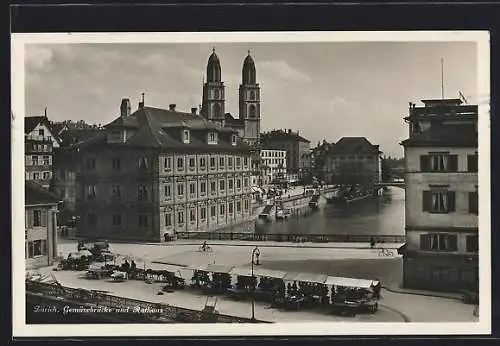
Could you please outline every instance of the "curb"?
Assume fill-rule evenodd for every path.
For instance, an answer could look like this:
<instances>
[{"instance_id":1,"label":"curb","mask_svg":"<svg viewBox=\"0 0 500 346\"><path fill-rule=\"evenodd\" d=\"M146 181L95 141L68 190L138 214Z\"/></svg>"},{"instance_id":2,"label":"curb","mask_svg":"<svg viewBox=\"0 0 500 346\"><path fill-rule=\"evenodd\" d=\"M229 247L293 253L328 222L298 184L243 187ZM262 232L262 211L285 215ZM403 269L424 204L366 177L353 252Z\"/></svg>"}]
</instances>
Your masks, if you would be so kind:
<instances>
[{"instance_id":1,"label":"curb","mask_svg":"<svg viewBox=\"0 0 500 346\"><path fill-rule=\"evenodd\" d=\"M443 295L429 293L409 292L391 289L387 287L383 286L382 285L382 289L392 293L398 294L413 295L430 297L446 299L460 301L462 301L462 299L457 297L454 297Z\"/></svg>"}]
</instances>

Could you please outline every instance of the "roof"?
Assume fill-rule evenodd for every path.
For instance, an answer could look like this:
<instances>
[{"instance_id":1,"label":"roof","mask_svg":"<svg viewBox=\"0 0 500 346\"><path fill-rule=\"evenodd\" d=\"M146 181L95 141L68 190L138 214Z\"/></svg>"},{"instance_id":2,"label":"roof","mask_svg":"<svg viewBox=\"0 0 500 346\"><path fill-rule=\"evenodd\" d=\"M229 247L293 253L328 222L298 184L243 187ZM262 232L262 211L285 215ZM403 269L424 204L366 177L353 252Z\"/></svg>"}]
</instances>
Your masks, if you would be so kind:
<instances>
[{"instance_id":1,"label":"roof","mask_svg":"<svg viewBox=\"0 0 500 346\"><path fill-rule=\"evenodd\" d=\"M63 145L67 146L70 145L75 144L88 139L94 136L103 130L96 128L85 128L87 129L79 128L70 128L63 132L60 136Z\"/></svg>"},{"instance_id":2,"label":"roof","mask_svg":"<svg viewBox=\"0 0 500 346\"><path fill-rule=\"evenodd\" d=\"M335 153L379 153L379 145L374 145L370 142L364 137L342 137L338 142L334 144L332 143L329 148L330 152Z\"/></svg>"},{"instance_id":3,"label":"roof","mask_svg":"<svg viewBox=\"0 0 500 346\"><path fill-rule=\"evenodd\" d=\"M27 206L31 205L48 204L57 204L60 200L60 198L41 186L41 185L33 181L25 181L25 205Z\"/></svg>"},{"instance_id":4,"label":"roof","mask_svg":"<svg viewBox=\"0 0 500 346\"><path fill-rule=\"evenodd\" d=\"M25 121L24 128L25 134L27 134L31 132L35 129L38 124L42 123L51 129L49 121L47 117L45 116L33 116L29 117L24 117Z\"/></svg>"},{"instance_id":5,"label":"roof","mask_svg":"<svg viewBox=\"0 0 500 346\"><path fill-rule=\"evenodd\" d=\"M291 130L287 131L289 132L280 130L278 131L273 131L265 133L262 134L262 140L267 146L269 142L274 142L293 141L297 141L301 142L310 143L310 141L301 136L300 136L298 132L292 132Z\"/></svg>"},{"instance_id":6,"label":"roof","mask_svg":"<svg viewBox=\"0 0 500 346\"><path fill-rule=\"evenodd\" d=\"M437 124L432 126L428 129L420 133L414 134L408 139L404 140L401 144L404 146L466 146L466 147L478 145L478 135L475 124Z\"/></svg>"},{"instance_id":7,"label":"roof","mask_svg":"<svg viewBox=\"0 0 500 346\"><path fill-rule=\"evenodd\" d=\"M249 147L240 140L235 147L231 143L231 138L230 134L237 134L236 130L230 127L222 127L206 119L202 116L198 114L180 112L151 107L141 107L129 116L125 117L119 117L105 126L105 130L79 144L79 148L87 148L106 144L106 135L108 131L118 128L126 128L131 129L135 132L125 143L109 144L141 148L147 147L152 148L172 148L179 149L183 148L200 149L249 149ZM219 145L207 145L205 136L208 131L214 131L225 135L219 137ZM191 139L190 143L184 143L181 139L181 130L185 128L191 130Z\"/></svg>"},{"instance_id":8,"label":"roof","mask_svg":"<svg viewBox=\"0 0 500 346\"><path fill-rule=\"evenodd\" d=\"M51 123L51 124L50 128L52 133L55 135L59 135L62 130L66 127L66 124L62 123Z\"/></svg>"},{"instance_id":9,"label":"roof","mask_svg":"<svg viewBox=\"0 0 500 346\"><path fill-rule=\"evenodd\" d=\"M439 105L460 105L464 102L462 100L458 98L459 99L428 99L422 100L420 101L426 105L426 106Z\"/></svg>"}]
</instances>

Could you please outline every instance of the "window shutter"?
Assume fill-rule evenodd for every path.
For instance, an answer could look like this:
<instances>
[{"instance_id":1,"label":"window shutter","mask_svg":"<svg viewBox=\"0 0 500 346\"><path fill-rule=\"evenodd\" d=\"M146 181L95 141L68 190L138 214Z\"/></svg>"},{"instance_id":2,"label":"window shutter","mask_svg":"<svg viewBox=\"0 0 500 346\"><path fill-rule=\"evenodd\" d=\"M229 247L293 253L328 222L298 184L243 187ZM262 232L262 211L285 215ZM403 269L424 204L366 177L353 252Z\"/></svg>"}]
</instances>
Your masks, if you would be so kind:
<instances>
[{"instance_id":1,"label":"window shutter","mask_svg":"<svg viewBox=\"0 0 500 346\"><path fill-rule=\"evenodd\" d=\"M430 238L428 235L424 234L420 235L420 250L429 250L430 248Z\"/></svg>"},{"instance_id":2,"label":"window shutter","mask_svg":"<svg viewBox=\"0 0 500 346\"><path fill-rule=\"evenodd\" d=\"M431 191L423 191L423 199L422 197L423 205L422 210L425 211L430 211L431 209L431 201L432 196L431 195Z\"/></svg>"},{"instance_id":3,"label":"window shutter","mask_svg":"<svg viewBox=\"0 0 500 346\"><path fill-rule=\"evenodd\" d=\"M455 212L455 191L448 191L448 212Z\"/></svg>"},{"instance_id":4,"label":"window shutter","mask_svg":"<svg viewBox=\"0 0 500 346\"><path fill-rule=\"evenodd\" d=\"M427 155L421 155L420 158L420 170L424 172L429 171L429 156Z\"/></svg>"},{"instance_id":5,"label":"window shutter","mask_svg":"<svg viewBox=\"0 0 500 346\"><path fill-rule=\"evenodd\" d=\"M449 171L454 172L458 171L458 156L456 155L449 155Z\"/></svg>"},{"instance_id":6,"label":"window shutter","mask_svg":"<svg viewBox=\"0 0 500 346\"><path fill-rule=\"evenodd\" d=\"M41 215L41 226L43 227L47 227L47 217L48 212L46 210L42 210L40 211Z\"/></svg>"},{"instance_id":7,"label":"window shutter","mask_svg":"<svg viewBox=\"0 0 500 346\"><path fill-rule=\"evenodd\" d=\"M448 245L448 249L446 250L453 251L457 251L457 236L455 235L448 235L447 237Z\"/></svg>"},{"instance_id":8,"label":"window shutter","mask_svg":"<svg viewBox=\"0 0 500 346\"><path fill-rule=\"evenodd\" d=\"M34 215L34 211L33 209L29 209L27 210L28 218L28 224L26 225L28 228L32 228L33 226Z\"/></svg>"}]
</instances>

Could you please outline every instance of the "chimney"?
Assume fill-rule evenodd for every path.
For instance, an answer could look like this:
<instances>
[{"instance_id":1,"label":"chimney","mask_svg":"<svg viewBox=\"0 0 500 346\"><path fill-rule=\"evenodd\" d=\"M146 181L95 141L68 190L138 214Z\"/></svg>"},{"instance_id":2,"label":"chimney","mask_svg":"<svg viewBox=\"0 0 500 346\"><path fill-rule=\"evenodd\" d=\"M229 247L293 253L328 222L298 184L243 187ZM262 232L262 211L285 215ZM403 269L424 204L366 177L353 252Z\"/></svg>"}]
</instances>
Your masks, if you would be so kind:
<instances>
[{"instance_id":1,"label":"chimney","mask_svg":"<svg viewBox=\"0 0 500 346\"><path fill-rule=\"evenodd\" d=\"M130 101L128 98L123 98L121 102L120 110L121 112L121 116L124 117L128 116L131 114L131 110Z\"/></svg>"},{"instance_id":2,"label":"chimney","mask_svg":"<svg viewBox=\"0 0 500 346\"><path fill-rule=\"evenodd\" d=\"M142 93L141 94L142 100L139 102L138 107L139 109L144 107L145 103L144 95L146 94Z\"/></svg>"},{"instance_id":3,"label":"chimney","mask_svg":"<svg viewBox=\"0 0 500 346\"><path fill-rule=\"evenodd\" d=\"M195 107L193 108L191 108L191 113L194 115L198 114L197 113L197 108Z\"/></svg>"},{"instance_id":4,"label":"chimney","mask_svg":"<svg viewBox=\"0 0 500 346\"><path fill-rule=\"evenodd\" d=\"M291 134L291 129L288 129L288 134Z\"/></svg>"},{"instance_id":5,"label":"chimney","mask_svg":"<svg viewBox=\"0 0 500 346\"><path fill-rule=\"evenodd\" d=\"M175 112L176 108L176 104L170 104L169 106L169 110Z\"/></svg>"}]
</instances>

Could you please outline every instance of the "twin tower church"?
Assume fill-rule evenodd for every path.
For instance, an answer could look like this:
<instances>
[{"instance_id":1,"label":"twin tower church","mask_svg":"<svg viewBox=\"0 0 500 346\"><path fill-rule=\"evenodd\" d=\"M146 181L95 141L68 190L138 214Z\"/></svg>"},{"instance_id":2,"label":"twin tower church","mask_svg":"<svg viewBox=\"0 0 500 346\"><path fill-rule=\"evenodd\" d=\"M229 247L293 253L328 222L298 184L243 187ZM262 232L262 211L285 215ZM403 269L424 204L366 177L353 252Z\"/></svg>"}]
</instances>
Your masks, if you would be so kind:
<instances>
[{"instance_id":1,"label":"twin tower church","mask_svg":"<svg viewBox=\"0 0 500 346\"><path fill-rule=\"evenodd\" d=\"M235 118L229 113L225 112L225 87L221 75L221 63L214 49L208 60L206 75L206 81L203 86L203 90L201 111L201 115L207 119L224 127L231 127L238 131L239 135L247 144L254 145L258 143L260 135L260 88L256 78L256 69L254 61L249 52L244 60L242 70L242 80L239 90L239 117Z\"/></svg>"}]
</instances>

